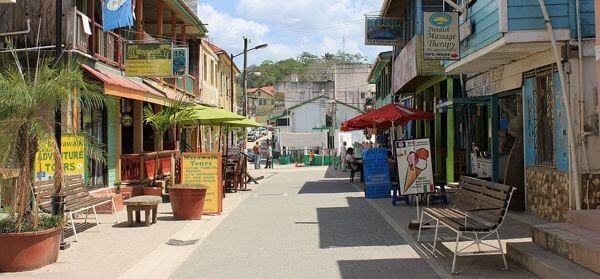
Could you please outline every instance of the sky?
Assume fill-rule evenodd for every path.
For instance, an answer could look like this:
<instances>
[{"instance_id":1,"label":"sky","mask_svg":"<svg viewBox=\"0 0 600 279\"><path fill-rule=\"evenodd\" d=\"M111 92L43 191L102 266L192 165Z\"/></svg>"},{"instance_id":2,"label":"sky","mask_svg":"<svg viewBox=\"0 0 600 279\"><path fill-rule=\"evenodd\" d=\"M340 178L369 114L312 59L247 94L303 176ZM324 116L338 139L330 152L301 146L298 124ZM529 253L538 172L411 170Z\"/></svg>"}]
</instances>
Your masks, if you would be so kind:
<instances>
[{"instance_id":1,"label":"sky","mask_svg":"<svg viewBox=\"0 0 600 279\"><path fill-rule=\"evenodd\" d=\"M249 64L259 64L265 60L276 61L289 58L294 58L304 51L319 55L329 52L345 51L351 53L359 52L367 57L367 62L372 63L379 52L389 50L389 47L371 46L364 45L364 14L377 14L380 9L383 0L203 0L199 0L198 11L199 17L209 30L209 40L213 43L230 53L236 54L243 51L243 36L250 39L249 48L264 43L269 44L267 48L249 51L248 60ZM243 63L242 55L234 61L241 67Z\"/></svg>"}]
</instances>

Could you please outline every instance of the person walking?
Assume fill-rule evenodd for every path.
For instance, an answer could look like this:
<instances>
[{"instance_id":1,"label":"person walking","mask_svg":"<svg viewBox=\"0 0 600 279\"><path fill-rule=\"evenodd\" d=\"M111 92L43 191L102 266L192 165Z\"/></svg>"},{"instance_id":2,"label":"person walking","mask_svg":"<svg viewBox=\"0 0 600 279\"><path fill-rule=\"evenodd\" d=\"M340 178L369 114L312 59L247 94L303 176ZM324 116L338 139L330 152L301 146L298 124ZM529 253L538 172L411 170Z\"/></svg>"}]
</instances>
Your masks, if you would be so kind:
<instances>
[{"instance_id":1,"label":"person walking","mask_svg":"<svg viewBox=\"0 0 600 279\"><path fill-rule=\"evenodd\" d=\"M272 147L269 141L270 140L267 140L266 155L266 163L265 168L273 168L273 160Z\"/></svg>"},{"instance_id":2,"label":"person walking","mask_svg":"<svg viewBox=\"0 0 600 279\"><path fill-rule=\"evenodd\" d=\"M260 160L261 162L260 154L260 150L259 143L260 142L256 141L255 145L253 148L253 150L255 161L254 160L255 169L260 169Z\"/></svg>"},{"instance_id":3,"label":"person walking","mask_svg":"<svg viewBox=\"0 0 600 279\"><path fill-rule=\"evenodd\" d=\"M346 158L347 152L347 143L344 141L340 147L340 154L341 166L342 172L346 172L347 170L347 162Z\"/></svg>"}]
</instances>

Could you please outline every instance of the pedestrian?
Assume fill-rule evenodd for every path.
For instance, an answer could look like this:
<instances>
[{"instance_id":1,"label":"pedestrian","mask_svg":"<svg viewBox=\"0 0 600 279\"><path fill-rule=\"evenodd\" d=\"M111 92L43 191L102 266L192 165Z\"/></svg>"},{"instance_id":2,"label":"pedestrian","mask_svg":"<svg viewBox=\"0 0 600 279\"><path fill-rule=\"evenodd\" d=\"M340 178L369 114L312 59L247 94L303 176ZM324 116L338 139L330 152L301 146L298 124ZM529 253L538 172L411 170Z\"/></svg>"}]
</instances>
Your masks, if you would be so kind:
<instances>
[{"instance_id":1,"label":"pedestrian","mask_svg":"<svg viewBox=\"0 0 600 279\"><path fill-rule=\"evenodd\" d=\"M314 156L314 151L312 150L310 150L309 155L309 164L312 165L313 165L313 164L314 160L313 162Z\"/></svg>"},{"instance_id":2,"label":"pedestrian","mask_svg":"<svg viewBox=\"0 0 600 279\"><path fill-rule=\"evenodd\" d=\"M272 147L268 139L266 142L267 143L266 152L266 164L265 168L273 168L273 160Z\"/></svg>"},{"instance_id":3,"label":"pedestrian","mask_svg":"<svg viewBox=\"0 0 600 279\"><path fill-rule=\"evenodd\" d=\"M261 162L260 154L260 150L259 143L257 140L254 147L253 146L253 151L255 160L254 165L255 165L255 169L260 169L260 160Z\"/></svg>"},{"instance_id":4,"label":"pedestrian","mask_svg":"<svg viewBox=\"0 0 600 279\"><path fill-rule=\"evenodd\" d=\"M346 172L347 170L347 162L346 158L347 152L347 144L345 141L342 144L341 148L340 146L340 154L341 166L342 172Z\"/></svg>"}]
</instances>

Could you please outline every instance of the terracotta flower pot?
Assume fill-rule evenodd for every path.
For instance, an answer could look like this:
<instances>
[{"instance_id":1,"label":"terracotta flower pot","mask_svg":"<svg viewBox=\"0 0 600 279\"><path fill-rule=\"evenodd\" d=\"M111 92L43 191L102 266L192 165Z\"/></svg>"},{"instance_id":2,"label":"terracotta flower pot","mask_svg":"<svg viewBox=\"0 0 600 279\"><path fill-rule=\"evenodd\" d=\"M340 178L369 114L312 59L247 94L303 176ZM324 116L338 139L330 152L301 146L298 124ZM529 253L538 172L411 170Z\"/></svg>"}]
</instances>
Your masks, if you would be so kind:
<instances>
[{"instance_id":1,"label":"terracotta flower pot","mask_svg":"<svg viewBox=\"0 0 600 279\"><path fill-rule=\"evenodd\" d=\"M195 219L201 219L202 213L203 211L207 187L198 188L178 187L170 187L170 198L171 206L175 219L182 219L186 220Z\"/></svg>"},{"instance_id":2,"label":"terracotta flower pot","mask_svg":"<svg viewBox=\"0 0 600 279\"><path fill-rule=\"evenodd\" d=\"M17 272L37 269L50 264L56 262L59 254L60 234L60 226L47 230L35 232L13 233L0 233L0 247L2 247L0 255L0 272Z\"/></svg>"}]
</instances>

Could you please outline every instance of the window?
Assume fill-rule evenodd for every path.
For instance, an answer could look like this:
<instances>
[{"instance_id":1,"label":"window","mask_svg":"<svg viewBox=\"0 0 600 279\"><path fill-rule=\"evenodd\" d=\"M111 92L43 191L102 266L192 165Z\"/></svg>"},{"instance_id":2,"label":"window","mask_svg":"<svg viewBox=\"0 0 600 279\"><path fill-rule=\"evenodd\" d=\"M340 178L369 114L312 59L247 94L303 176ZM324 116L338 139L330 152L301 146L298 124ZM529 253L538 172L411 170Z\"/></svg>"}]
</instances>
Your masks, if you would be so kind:
<instances>
[{"instance_id":1,"label":"window","mask_svg":"<svg viewBox=\"0 0 600 279\"><path fill-rule=\"evenodd\" d=\"M283 126L289 126L289 119L287 118L280 118L282 119L277 119L276 122L276 126L280 127Z\"/></svg>"},{"instance_id":2,"label":"window","mask_svg":"<svg viewBox=\"0 0 600 279\"><path fill-rule=\"evenodd\" d=\"M206 54L204 54L203 57L204 58L203 61L203 79L204 81L208 81L208 63Z\"/></svg>"},{"instance_id":3,"label":"window","mask_svg":"<svg viewBox=\"0 0 600 279\"><path fill-rule=\"evenodd\" d=\"M551 70L537 75L536 74L534 88L534 96L536 104L536 142L537 148L536 153L536 164L544 166L554 166L555 159L554 148L554 130L555 130L553 117L554 113L553 76Z\"/></svg>"}]
</instances>

